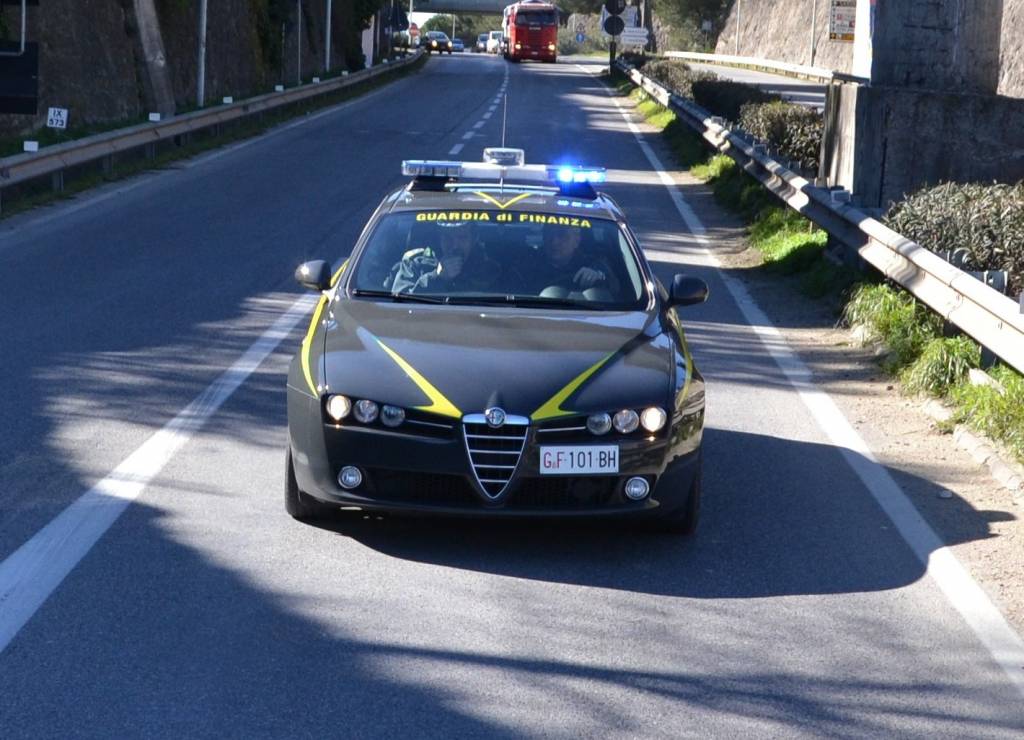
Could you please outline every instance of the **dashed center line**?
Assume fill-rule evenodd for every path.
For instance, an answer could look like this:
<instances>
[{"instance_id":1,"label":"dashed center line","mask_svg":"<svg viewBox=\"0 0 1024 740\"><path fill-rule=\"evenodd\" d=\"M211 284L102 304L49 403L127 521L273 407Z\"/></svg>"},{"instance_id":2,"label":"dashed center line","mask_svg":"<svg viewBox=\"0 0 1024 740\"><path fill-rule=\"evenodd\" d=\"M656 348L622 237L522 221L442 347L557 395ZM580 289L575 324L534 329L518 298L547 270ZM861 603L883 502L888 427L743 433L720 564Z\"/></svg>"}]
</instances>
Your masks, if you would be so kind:
<instances>
[{"instance_id":1,"label":"dashed center line","mask_svg":"<svg viewBox=\"0 0 1024 740\"><path fill-rule=\"evenodd\" d=\"M485 121L484 120L480 120L473 124L473 129L478 129L482 127L485 123Z\"/></svg>"},{"instance_id":2,"label":"dashed center line","mask_svg":"<svg viewBox=\"0 0 1024 740\"><path fill-rule=\"evenodd\" d=\"M464 146L464 143L457 143L449 150L448 155L456 155L460 153Z\"/></svg>"},{"instance_id":3,"label":"dashed center line","mask_svg":"<svg viewBox=\"0 0 1024 740\"><path fill-rule=\"evenodd\" d=\"M462 139L467 141L473 137L474 136L474 132L472 131L468 131L463 135Z\"/></svg>"}]
</instances>

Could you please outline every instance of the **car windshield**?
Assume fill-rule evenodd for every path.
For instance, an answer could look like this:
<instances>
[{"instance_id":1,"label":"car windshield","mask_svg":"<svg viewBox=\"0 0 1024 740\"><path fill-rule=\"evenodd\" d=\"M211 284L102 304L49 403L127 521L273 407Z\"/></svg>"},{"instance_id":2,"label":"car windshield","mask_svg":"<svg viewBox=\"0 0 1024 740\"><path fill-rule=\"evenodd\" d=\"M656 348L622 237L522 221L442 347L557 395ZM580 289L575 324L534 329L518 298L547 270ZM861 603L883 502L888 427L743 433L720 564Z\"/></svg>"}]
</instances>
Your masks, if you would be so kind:
<instances>
[{"instance_id":1,"label":"car windshield","mask_svg":"<svg viewBox=\"0 0 1024 740\"><path fill-rule=\"evenodd\" d=\"M428 32L428 37L432 39L441 40L447 40L446 34L442 32Z\"/></svg>"},{"instance_id":2,"label":"car windshield","mask_svg":"<svg viewBox=\"0 0 1024 740\"><path fill-rule=\"evenodd\" d=\"M492 31L490 34L491 39L501 39L502 37L502 32L498 31Z\"/></svg>"},{"instance_id":3,"label":"car windshield","mask_svg":"<svg viewBox=\"0 0 1024 740\"><path fill-rule=\"evenodd\" d=\"M359 255L350 286L353 294L398 300L419 299L429 302L498 304L610 310L638 310L646 305L643 273L628 239L615 221L586 215L480 210L430 211L394 213L382 219Z\"/></svg>"},{"instance_id":4,"label":"car windshield","mask_svg":"<svg viewBox=\"0 0 1024 740\"><path fill-rule=\"evenodd\" d=\"M519 11L516 16L516 26L554 26L557 22L556 13L552 10L541 11L537 10L531 11Z\"/></svg>"}]
</instances>

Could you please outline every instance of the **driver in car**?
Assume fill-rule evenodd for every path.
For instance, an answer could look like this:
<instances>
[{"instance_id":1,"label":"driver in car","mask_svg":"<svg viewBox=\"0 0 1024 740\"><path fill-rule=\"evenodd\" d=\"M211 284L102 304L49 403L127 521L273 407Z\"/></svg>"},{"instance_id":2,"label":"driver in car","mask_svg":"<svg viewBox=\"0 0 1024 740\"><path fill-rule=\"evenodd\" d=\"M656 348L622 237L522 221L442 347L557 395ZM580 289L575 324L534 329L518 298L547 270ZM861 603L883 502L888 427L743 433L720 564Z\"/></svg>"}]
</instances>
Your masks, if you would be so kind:
<instances>
[{"instance_id":1,"label":"driver in car","mask_svg":"<svg viewBox=\"0 0 1024 740\"><path fill-rule=\"evenodd\" d=\"M535 273L536 279L534 283L535 292L543 291L547 287L558 286L573 291L582 291L597 287L614 290L609 270L602 260L592 257L580 249L582 234L581 229L552 225L544 226L543 243L540 251L541 263Z\"/></svg>"},{"instance_id":2,"label":"driver in car","mask_svg":"<svg viewBox=\"0 0 1024 740\"><path fill-rule=\"evenodd\" d=\"M392 292L446 293L451 291L468 292L488 292L495 284L500 274L500 267L477 248L473 224L469 223L455 223L436 226L436 231L440 231L439 249L435 251L428 247L405 256L393 270L395 275L391 288Z\"/></svg>"}]
</instances>

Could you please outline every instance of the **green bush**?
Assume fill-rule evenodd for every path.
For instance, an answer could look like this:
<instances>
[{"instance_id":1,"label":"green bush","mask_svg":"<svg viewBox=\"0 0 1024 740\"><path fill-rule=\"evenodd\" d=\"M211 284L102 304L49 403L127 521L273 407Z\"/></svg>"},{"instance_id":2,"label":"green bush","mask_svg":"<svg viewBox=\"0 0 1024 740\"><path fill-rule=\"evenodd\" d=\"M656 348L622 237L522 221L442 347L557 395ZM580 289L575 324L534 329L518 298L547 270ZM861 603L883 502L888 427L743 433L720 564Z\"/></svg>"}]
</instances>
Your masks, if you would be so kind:
<instances>
[{"instance_id":1,"label":"green bush","mask_svg":"<svg viewBox=\"0 0 1024 740\"><path fill-rule=\"evenodd\" d=\"M797 104L781 101L765 103L749 103L741 106L739 121L741 128L765 143L788 159L795 160L803 169L817 171L824 127L823 115L814 110Z\"/></svg>"},{"instance_id":2,"label":"green bush","mask_svg":"<svg viewBox=\"0 0 1024 740\"><path fill-rule=\"evenodd\" d=\"M643 68L644 74L652 78L678 95L688 99L693 99L693 83L700 81L713 81L718 79L714 74L707 72L698 72L693 70L682 61L674 59L657 59L646 63Z\"/></svg>"},{"instance_id":3,"label":"green bush","mask_svg":"<svg viewBox=\"0 0 1024 740\"><path fill-rule=\"evenodd\" d=\"M751 85L733 81L714 78L696 80L692 82L692 96L695 102L714 114L730 121L739 121L742 106L753 103L767 103L780 100L777 95L766 93Z\"/></svg>"},{"instance_id":4,"label":"green bush","mask_svg":"<svg viewBox=\"0 0 1024 740\"><path fill-rule=\"evenodd\" d=\"M930 250L937 252L967 249L968 255L965 266L972 270L1006 269L1010 276L1011 291L1015 296L1024 286L1024 183L1013 185L994 184L989 185L949 183L920 191L892 207L883 220L890 228Z\"/></svg>"}]
</instances>

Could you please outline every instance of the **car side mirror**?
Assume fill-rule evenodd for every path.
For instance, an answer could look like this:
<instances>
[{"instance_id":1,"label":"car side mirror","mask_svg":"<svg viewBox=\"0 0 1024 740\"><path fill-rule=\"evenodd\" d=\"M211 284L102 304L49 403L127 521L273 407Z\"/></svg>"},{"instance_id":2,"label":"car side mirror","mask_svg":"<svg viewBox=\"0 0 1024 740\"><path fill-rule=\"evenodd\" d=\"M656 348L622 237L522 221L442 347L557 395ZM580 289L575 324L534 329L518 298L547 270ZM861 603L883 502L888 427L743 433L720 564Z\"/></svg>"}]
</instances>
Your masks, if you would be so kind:
<instances>
[{"instance_id":1,"label":"car side mirror","mask_svg":"<svg viewBox=\"0 0 1024 740\"><path fill-rule=\"evenodd\" d=\"M330 265L326 261L320 260L312 260L299 265L295 272L295 278L298 283L305 288L316 291L323 291L331 288L331 282L332 274Z\"/></svg>"},{"instance_id":2,"label":"car side mirror","mask_svg":"<svg viewBox=\"0 0 1024 740\"><path fill-rule=\"evenodd\" d=\"M673 306L686 306L706 302L709 291L707 284L701 279L682 274L678 274L674 276L670 292L669 304Z\"/></svg>"}]
</instances>

